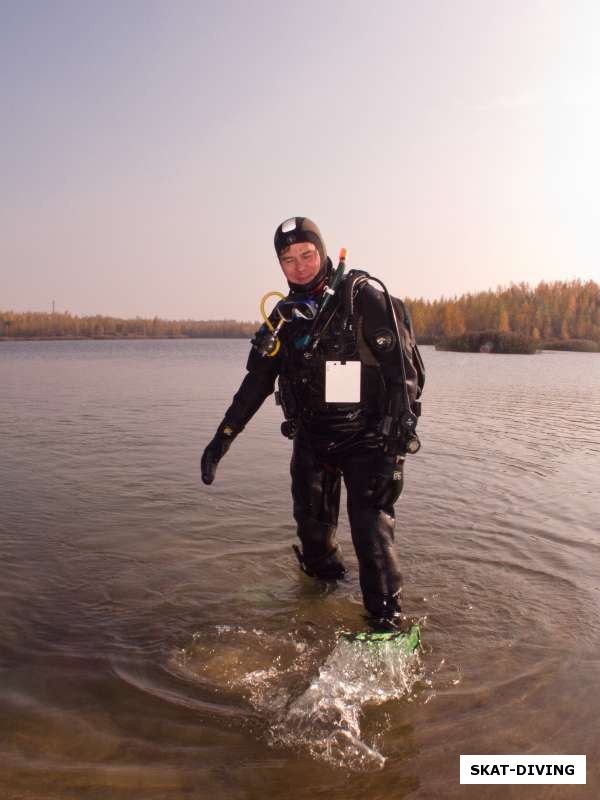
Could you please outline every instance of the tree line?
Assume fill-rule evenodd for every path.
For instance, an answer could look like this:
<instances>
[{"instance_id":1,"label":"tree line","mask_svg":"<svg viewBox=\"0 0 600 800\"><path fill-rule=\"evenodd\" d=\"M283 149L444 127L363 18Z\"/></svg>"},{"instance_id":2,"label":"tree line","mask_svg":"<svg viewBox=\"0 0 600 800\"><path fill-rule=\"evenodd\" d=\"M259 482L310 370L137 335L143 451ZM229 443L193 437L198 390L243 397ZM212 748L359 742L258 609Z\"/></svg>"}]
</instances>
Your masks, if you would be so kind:
<instances>
[{"instance_id":1,"label":"tree line","mask_svg":"<svg viewBox=\"0 0 600 800\"><path fill-rule=\"evenodd\" d=\"M500 287L494 291L488 291L431 301L406 299L412 317L417 337L421 340L432 340L482 331L497 331L503 333L512 333L544 341L577 339L594 341L600 344L600 286L593 281L582 282L576 280L568 282L541 282L534 289L525 283L513 284L506 288Z\"/></svg>"},{"instance_id":2,"label":"tree line","mask_svg":"<svg viewBox=\"0 0 600 800\"><path fill-rule=\"evenodd\" d=\"M513 333L543 341L589 340L600 344L600 287L596 282L575 280L570 282L541 282L534 289L524 282L504 288L431 301L406 298L406 303L411 313L417 337L420 341L437 341L441 338L482 331ZM241 322L233 320L167 320L152 318L122 319L103 315L79 316L64 312L0 312L0 336L11 338L109 338L117 337L146 338L250 338L258 326L258 322Z\"/></svg>"},{"instance_id":3,"label":"tree line","mask_svg":"<svg viewBox=\"0 0 600 800\"><path fill-rule=\"evenodd\" d=\"M166 320L155 317L151 319L138 317L131 319L124 319L101 315L87 316L72 315L68 312L11 312L0 312L0 335L12 338L180 338L249 338L256 330L257 322L241 322L233 320L211 320L207 321L185 320Z\"/></svg>"}]
</instances>

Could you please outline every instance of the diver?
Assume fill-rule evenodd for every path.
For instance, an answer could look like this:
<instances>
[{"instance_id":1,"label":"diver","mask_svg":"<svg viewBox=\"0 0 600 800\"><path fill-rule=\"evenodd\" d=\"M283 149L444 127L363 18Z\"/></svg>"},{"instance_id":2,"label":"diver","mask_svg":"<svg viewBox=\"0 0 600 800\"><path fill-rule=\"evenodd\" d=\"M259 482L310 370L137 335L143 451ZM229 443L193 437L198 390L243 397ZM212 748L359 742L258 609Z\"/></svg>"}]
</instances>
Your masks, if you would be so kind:
<instances>
[{"instance_id":1,"label":"diver","mask_svg":"<svg viewBox=\"0 0 600 800\"><path fill-rule=\"evenodd\" d=\"M336 535L342 478L345 484L351 534L359 565L359 577L364 605L375 630L397 630L400 622L402 578L394 546L395 504L402 493L405 457L421 447L416 431L425 374L408 311L400 300L391 297L383 284L362 270L352 270L345 275L345 251L341 252L339 265L334 268L317 225L306 217L291 217L277 228L274 240L276 254L291 291L279 301L254 337L247 364L247 374L201 460L202 481L211 485L219 462L278 382L276 400L284 412L283 434L293 439L291 478L293 509L300 546L293 545L301 568L309 576L328 581L342 579L346 571Z\"/></svg>"}]
</instances>

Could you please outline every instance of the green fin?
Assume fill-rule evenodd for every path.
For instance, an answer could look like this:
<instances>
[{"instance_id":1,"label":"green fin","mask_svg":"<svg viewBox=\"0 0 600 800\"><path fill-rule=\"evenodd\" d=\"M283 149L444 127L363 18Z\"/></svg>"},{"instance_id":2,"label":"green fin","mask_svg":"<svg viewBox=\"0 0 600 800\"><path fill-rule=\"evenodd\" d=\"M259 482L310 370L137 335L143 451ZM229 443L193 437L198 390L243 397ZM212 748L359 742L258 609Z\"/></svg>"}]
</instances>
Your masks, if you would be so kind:
<instances>
[{"instance_id":1,"label":"green fin","mask_svg":"<svg viewBox=\"0 0 600 800\"><path fill-rule=\"evenodd\" d=\"M407 653L413 652L418 646L420 642L420 629L418 625L413 624L408 632L380 632L372 631L355 633L344 631L340 632L340 637L351 642L356 642L370 646L386 643L392 643L400 649Z\"/></svg>"}]
</instances>

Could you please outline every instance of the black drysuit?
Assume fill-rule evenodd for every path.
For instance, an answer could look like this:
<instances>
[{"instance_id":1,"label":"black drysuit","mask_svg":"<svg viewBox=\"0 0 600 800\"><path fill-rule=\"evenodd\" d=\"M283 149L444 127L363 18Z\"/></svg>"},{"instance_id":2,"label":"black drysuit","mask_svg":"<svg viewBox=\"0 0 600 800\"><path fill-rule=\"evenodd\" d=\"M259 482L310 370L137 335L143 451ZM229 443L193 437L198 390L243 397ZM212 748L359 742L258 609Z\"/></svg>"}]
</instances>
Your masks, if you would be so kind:
<instances>
[{"instance_id":1,"label":"black drysuit","mask_svg":"<svg viewBox=\"0 0 600 800\"><path fill-rule=\"evenodd\" d=\"M248 371L219 429L227 429L232 438L240 432L279 382L277 398L283 408L289 428L295 433L291 466L293 511L302 550L295 548L304 572L325 579L342 577L345 571L336 539L341 480L345 481L352 538L359 564L359 578L365 606L372 617L390 619L400 610L401 575L394 547L394 502L401 493L405 450L401 438L390 444L381 430L394 391L408 397L412 412L419 413L419 398L424 381L424 372L408 313L400 300L393 300L404 357L407 394L404 390L404 381L393 321L383 293L364 282L354 298L351 315L343 299L343 284L322 316L319 342L314 351L305 348L303 339L312 323L299 318L283 325L279 337L282 345L275 357L261 356L256 347L267 332L265 325L258 331L247 364ZM326 362L360 361L360 402L325 403Z\"/></svg>"}]
</instances>

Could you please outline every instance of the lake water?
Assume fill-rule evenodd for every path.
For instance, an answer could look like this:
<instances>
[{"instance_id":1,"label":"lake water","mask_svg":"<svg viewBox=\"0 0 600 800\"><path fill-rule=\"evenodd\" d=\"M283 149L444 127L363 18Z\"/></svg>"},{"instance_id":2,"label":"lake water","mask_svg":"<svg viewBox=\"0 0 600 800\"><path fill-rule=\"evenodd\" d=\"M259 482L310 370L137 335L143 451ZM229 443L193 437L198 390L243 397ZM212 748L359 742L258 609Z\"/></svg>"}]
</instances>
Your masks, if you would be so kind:
<instances>
[{"instance_id":1,"label":"lake water","mask_svg":"<svg viewBox=\"0 0 600 800\"><path fill-rule=\"evenodd\" d=\"M30 800L233 798L563 798L600 796L600 355L569 353L510 356L444 353L422 348L428 372L420 432L424 449L408 459L405 492L397 507L397 545L404 569L406 613L422 622L423 651L411 659L386 649L370 651L337 640L338 631L363 627L357 571L345 513L339 529L350 575L334 588L312 581L299 572L290 546L296 541L289 494L290 443L279 434L280 412L270 398L222 462L212 488L199 482L199 459L242 377L248 345L244 341L177 340L165 341L0 342L0 796ZM587 754L587 786L459 786L460 753Z\"/></svg>"}]
</instances>

